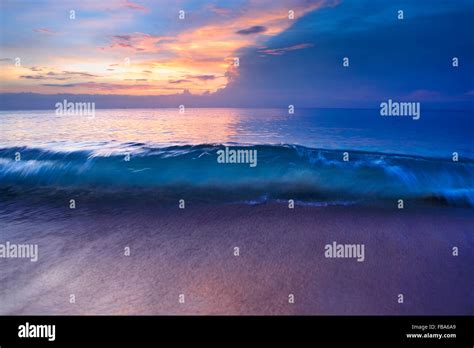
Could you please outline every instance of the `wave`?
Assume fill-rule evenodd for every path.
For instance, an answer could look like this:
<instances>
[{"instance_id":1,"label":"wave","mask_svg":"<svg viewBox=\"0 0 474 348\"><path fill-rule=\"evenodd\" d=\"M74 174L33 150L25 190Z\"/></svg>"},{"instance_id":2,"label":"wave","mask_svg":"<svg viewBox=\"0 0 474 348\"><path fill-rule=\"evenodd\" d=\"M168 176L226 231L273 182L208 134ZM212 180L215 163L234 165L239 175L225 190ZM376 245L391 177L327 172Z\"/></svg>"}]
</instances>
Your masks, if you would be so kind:
<instances>
[{"instance_id":1,"label":"wave","mask_svg":"<svg viewBox=\"0 0 474 348\"><path fill-rule=\"evenodd\" d=\"M218 151L224 149L224 145L212 144L154 147L131 142L126 147L130 152L130 161L126 160L127 153L118 151L94 151L88 150L59 152L37 148L13 147L0 149L0 187L51 187L58 189L128 190L138 190L142 192L158 192L180 195L193 193L224 200L239 200L253 202L284 199L293 199L304 202L355 202L385 199L414 199L433 200L456 205L474 205L474 160L453 162L448 159L433 158L343 150L339 151L311 148L295 145L258 145L230 144L229 149L257 150L257 164L254 168L247 164L217 163ZM349 161L342 161L344 151L350 154ZM16 153L21 154L21 160L15 161Z\"/></svg>"}]
</instances>

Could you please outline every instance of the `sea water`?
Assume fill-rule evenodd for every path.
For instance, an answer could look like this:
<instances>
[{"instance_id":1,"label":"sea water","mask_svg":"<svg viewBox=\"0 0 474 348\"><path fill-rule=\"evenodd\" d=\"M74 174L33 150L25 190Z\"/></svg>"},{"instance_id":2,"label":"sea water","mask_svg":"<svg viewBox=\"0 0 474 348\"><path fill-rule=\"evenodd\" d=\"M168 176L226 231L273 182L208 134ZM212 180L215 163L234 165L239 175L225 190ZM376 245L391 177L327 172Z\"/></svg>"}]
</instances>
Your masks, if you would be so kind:
<instances>
[{"instance_id":1,"label":"sea water","mask_svg":"<svg viewBox=\"0 0 474 348\"><path fill-rule=\"evenodd\" d=\"M43 187L89 189L107 188L119 191L123 189L183 193L200 196L211 191L218 197L228 200L297 199L305 201L363 201L367 199L434 198L457 204L473 205L474 173L474 148L472 111L437 111L423 110L423 117L416 120L411 118L381 117L378 109L296 109L293 115L285 109L186 109L183 114L177 109L97 109L93 118L79 115L58 115L53 111L0 111L0 185L11 187ZM257 166L219 161L219 154L226 149L244 149L250 147L256 153Z\"/></svg>"}]
</instances>

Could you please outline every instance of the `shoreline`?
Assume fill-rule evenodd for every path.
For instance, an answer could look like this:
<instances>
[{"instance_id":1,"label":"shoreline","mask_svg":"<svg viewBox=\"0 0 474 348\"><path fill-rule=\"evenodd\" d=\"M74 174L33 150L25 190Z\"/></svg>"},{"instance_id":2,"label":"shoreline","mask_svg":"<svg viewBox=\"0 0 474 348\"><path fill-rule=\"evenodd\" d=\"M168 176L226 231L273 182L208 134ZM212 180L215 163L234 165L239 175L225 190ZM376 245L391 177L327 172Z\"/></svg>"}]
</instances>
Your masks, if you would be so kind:
<instances>
[{"instance_id":1,"label":"shoreline","mask_svg":"<svg viewBox=\"0 0 474 348\"><path fill-rule=\"evenodd\" d=\"M280 204L242 205L187 205L185 209L149 205L144 202L131 207L98 205L87 209L79 207L73 211L56 207L45 207L45 212L38 211L38 207L1 216L0 224L5 240L39 244L39 255L37 263L16 259L0 259L6 267L0 280L5 286L0 292L0 314L97 314L166 315L170 314L281 315L474 315L473 292L473 234L474 218L470 208L432 207L399 210L373 207L343 206L296 206L294 210ZM353 259L325 258L324 246L333 242L365 245L365 257L363 263ZM452 256L452 246L459 247L459 256ZM398 294L404 294L404 304L397 303ZM76 304L69 303L70 294L75 294ZM124 247L130 247L130 256L124 256ZM185 294L185 303L179 303L179 294ZM294 294L294 304L288 303L289 294ZM234 255L235 247L239 247L239 256Z\"/></svg>"}]
</instances>

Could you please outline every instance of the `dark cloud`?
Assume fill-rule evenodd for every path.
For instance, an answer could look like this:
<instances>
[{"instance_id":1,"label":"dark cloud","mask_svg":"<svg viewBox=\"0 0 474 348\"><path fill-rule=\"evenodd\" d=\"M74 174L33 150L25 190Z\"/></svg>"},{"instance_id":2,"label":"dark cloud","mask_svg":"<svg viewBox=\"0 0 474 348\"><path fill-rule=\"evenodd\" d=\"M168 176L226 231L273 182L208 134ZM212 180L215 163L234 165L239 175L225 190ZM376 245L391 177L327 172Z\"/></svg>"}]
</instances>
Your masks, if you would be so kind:
<instances>
[{"instance_id":1,"label":"dark cloud","mask_svg":"<svg viewBox=\"0 0 474 348\"><path fill-rule=\"evenodd\" d=\"M203 81L205 81L213 80L217 77L213 75L186 75L185 77L188 79L195 79Z\"/></svg>"},{"instance_id":2,"label":"dark cloud","mask_svg":"<svg viewBox=\"0 0 474 348\"><path fill-rule=\"evenodd\" d=\"M130 36L132 35L113 35L115 36L111 36L114 38L120 40L126 41L130 41L132 37Z\"/></svg>"},{"instance_id":3,"label":"dark cloud","mask_svg":"<svg viewBox=\"0 0 474 348\"><path fill-rule=\"evenodd\" d=\"M83 72L67 71L63 71L64 74L71 75L77 75L85 77L101 77L101 76L88 73Z\"/></svg>"},{"instance_id":4,"label":"dark cloud","mask_svg":"<svg viewBox=\"0 0 474 348\"><path fill-rule=\"evenodd\" d=\"M67 80L71 78L69 77L54 76L57 74L47 73L49 74L43 75L23 75L19 77L25 79L40 80Z\"/></svg>"},{"instance_id":5,"label":"dark cloud","mask_svg":"<svg viewBox=\"0 0 474 348\"><path fill-rule=\"evenodd\" d=\"M55 87L74 87L78 84L42 84L42 86Z\"/></svg>"},{"instance_id":6,"label":"dark cloud","mask_svg":"<svg viewBox=\"0 0 474 348\"><path fill-rule=\"evenodd\" d=\"M266 31L267 29L266 27L262 26L253 26L251 27L237 31L236 33L242 35L248 35L262 33Z\"/></svg>"},{"instance_id":7,"label":"dark cloud","mask_svg":"<svg viewBox=\"0 0 474 348\"><path fill-rule=\"evenodd\" d=\"M82 72L68 71L64 71L60 73L50 71L44 74L30 75L23 75L19 77L24 79L39 80L68 80L73 78L82 77L100 77L100 76L88 73ZM41 71L41 68L33 67L29 70L36 71Z\"/></svg>"},{"instance_id":8,"label":"dark cloud","mask_svg":"<svg viewBox=\"0 0 474 348\"><path fill-rule=\"evenodd\" d=\"M100 83L89 81L90 82L85 82L66 84L43 84L43 86L54 87L80 87L97 90L127 90L129 87L129 85L120 84L112 83ZM151 89L156 88L156 86L145 84L135 84L134 87L146 89Z\"/></svg>"},{"instance_id":9,"label":"dark cloud","mask_svg":"<svg viewBox=\"0 0 474 348\"><path fill-rule=\"evenodd\" d=\"M405 13L410 13L411 20L400 21L395 18L399 5L367 1L343 2L338 6L310 13L301 18L290 28L265 43L266 47L249 47L237 52L242 62L235 77L222 89L213 94L213 98L226 105L239 106L298 105L306 107L372 107L379 104L381 100L409 97L418 101L437 103L452 106L460 109L474 105L464 93L473 89L474 65L466 63L455 70L451 64L452 57L457 56L464 62L474 62L474 49L469 40L474 34L474 27L472 23L473 3L459 0L460 6L438 0L433 0L437 5L429 9L414 2L405 2ZM343 67L343 57L350 58L350 67ZM364 14L370 4L372 11L369 19Z\"/></svg>"},{"instance_id":10,"label":"dark cloud","mask_svg":"<svg viewBox=\"0 0 474 348\"><path fill-rule=\"evenodd\" d=\"M27 79L32 79L39 80L44 79L47 77L40 75L23 75L21 76L20 77L20 78Z\"/></svg>"},{"instance_id":11,"label":"dark cloud","mask_svg":"<svg viewBox=\"0 0 474 348\"><path fill-rule=\"evenodd\" d=\"M187 79L180 79L178 80L169 80L168 82L172 84L178 84L186 82L191 82L191 80Z\"/></svg>"},{"instance_id":12,"label":"dark cloud","mask_svg":"<svg viewBox=\"0 0 474 348\"><path fill-rule=\"evenodd\" d=\"M129 48L137 51L137 47L135 47L132 43L132 42L135 37L136 36L128 35L113 35L112 38L112 42L109 48Z\"/></svg>"}]
</instances>

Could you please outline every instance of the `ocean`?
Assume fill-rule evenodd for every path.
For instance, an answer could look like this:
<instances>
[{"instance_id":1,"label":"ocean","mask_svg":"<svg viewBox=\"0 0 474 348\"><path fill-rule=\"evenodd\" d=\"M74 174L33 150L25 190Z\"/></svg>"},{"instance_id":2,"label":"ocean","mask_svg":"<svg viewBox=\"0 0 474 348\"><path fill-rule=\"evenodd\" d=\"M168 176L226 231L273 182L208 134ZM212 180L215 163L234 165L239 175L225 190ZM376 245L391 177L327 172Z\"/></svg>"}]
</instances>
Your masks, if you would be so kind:
<instances>
[{"instance_id":1,"label":"ocean","mask_svg":"<svg viewBox=\"0 0 474 348\"><path fill-rule=\"evenodd\" d=\"M140 314L305 315L473 315L473 230L474 150L471 113L466 112L422 110L420 119L381 117L377 110L298 110L292 115L280 109L187 109L183 115L176 109L96 110L94 119L86 116L56 116L53 111L0 111L0 251L11 245L25 245L36 253L30 258L7 257L13 253L0 254L0 314L133 315ZM325 258L325 246L343 243L364 247L363 262L353 258ZM256 164L219 162L219 152L226 150L256 150ZM399 304L399 295L403 294L406 302Z\"/></svg>"},{"instance_id":2,"label":"ocean","mask_svg":"<svg viewBox=\"0 0 474 348\"><path fill-rule=\"evenodd\" d=\"M130 109L102 110L98 109L94 118L83 116L57 116L51 111L1 111L0 164L0 179L3 186L14 187L120 191L129 190L162 195L173 199L183 196L221 201L253 203L292 199L311 204L341 203L348 204L400 199L433 200L456 205L474 205L474 142L472 136L472 113L460 111L423 111L420 120L402 117L381 117L378 110L322 109L301 109L290 115L286 109L187 109L181 114L178 109ZM218 151L225 148L257 150L258 165L253 168L243 164L223 165L217 161ZM15 161L15 154L21 155L21 161Z\"/></svg>"}]
</instances>

